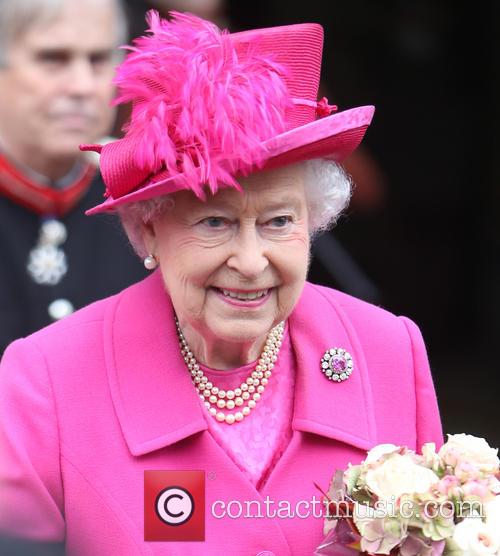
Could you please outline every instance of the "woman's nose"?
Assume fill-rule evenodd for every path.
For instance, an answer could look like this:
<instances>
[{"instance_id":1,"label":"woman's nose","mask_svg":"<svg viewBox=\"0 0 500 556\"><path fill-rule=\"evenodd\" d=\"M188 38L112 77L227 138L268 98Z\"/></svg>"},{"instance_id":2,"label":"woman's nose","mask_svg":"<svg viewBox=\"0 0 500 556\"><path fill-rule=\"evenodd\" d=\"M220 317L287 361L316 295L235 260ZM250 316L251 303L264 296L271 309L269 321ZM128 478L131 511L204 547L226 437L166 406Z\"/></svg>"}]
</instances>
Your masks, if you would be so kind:
<instances>
[{"instance_id":1,"label":"woman's nose","mask_svg":"<svg viewBox=\"0 0 500 556\"><path fill-rule=\"evenodd\" d=\"M260 276L269 265L269 261L266 253L265 246L255 227L240 228L237 235L233 241L233 251L227 262L227 266L247 279L254 279Z\"/></svg>"}]
</instances>

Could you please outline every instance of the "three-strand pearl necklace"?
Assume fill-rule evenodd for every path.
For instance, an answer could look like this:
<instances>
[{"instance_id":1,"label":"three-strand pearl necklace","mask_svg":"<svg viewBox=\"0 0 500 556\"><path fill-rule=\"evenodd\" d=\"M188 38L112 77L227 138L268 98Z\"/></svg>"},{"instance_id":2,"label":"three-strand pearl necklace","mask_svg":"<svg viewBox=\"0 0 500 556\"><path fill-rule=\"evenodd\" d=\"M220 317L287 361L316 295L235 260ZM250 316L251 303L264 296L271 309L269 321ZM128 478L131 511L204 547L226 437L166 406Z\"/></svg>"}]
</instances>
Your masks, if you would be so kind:
<instances>
[{"instance_id":1,"label":"three-strand pearl necklace","mask_svg":"<svg viewBox=\"0 0 500 556\"><path fill-rule=\"evenodd\" d=\"M177 318L175 318L180 347L182 355L190 372L193 383L210 415L220 422L231 424L242 421L255 407L264 392L269 380L272 375L272 370L277 360L282 341L284 328L284 321L279 324L271 330L266 340L265 345L255 368L244 382L239 387L232 390L224 390L217 387L206 377L184 337ZM234 412L228 413L222 410L237 410Z\"/></svg>"}]
</instances>

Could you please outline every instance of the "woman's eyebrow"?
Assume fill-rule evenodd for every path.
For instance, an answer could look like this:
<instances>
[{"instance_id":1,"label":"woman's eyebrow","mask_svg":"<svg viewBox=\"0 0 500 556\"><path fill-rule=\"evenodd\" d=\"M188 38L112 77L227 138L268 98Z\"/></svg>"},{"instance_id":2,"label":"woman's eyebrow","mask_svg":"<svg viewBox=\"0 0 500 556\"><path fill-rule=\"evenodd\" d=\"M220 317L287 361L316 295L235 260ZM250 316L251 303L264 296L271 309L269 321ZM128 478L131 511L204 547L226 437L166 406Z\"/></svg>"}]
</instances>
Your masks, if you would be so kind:
<instances>
[{"instance_id":1,"label":"woman's eyebrow","mask_svg":"<svg viewBox=\"0 0 500 556\"><path fill-rule=\"evenodd\" d=\"M278 200L274 202L267 204L263 207L264 211L271 211L287 209L291 208L297 212L299 212L303 204L302 200L296 197L286 197Z\"/></svg>"},{"instance_id":2,"label":"woman's eyebrow","mask_svg":"<svg viewBox=\"0 0 500 556\"><path fill-rule=\"evenodd\" d=\"M296 196L287 196L267 202L259 203L258 202L259 212L268 212L280 210L292 209L299 213L303 205L303 200ZM204 203L197 206L193 210L193 212L209 212L213 210L239 210L241 207L238 201L223 199L213 199L208 203Z\"/></svg>"}]
</instances>

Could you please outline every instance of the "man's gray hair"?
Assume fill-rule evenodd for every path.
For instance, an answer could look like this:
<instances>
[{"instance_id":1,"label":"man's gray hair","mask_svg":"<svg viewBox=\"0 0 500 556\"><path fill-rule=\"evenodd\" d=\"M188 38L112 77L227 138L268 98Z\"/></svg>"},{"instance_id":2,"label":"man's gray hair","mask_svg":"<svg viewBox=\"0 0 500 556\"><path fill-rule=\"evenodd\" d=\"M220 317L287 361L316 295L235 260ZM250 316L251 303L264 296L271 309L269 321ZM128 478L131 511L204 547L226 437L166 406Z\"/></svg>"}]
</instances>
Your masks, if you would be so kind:
<instances>
[{"instance_id":1,"label":"man's gray hair","mask_svg":"<svg viewBox=\"0 0 500 556\"><path fill-rule=\"evenodd\" d=\"M35 23L45 24L49 24L56 18L60 11L62 6L66 0L0 0L0 67L6 66L8 62L8 50L10 45L28 28ZM115 5L116 13L116 21L117 27L116 46L126 43L128 39L128 25L124 7L121 0L94 0L101 3L110 2ZM93 24L89 21L89 25Z\"/></svg>"},{"instance_id":2,"label":"man's gray hair","mask_svg":"<svg viewBox=\"0 0 500 556\"><path fill-rule=\"evenodd\" d=\"M339 164L333 161L322 159L318 159L299 163L305 167L306 183L305 188L309 219L309 232L311 239L333 226L342 212L346 207L350 199L352 184L350 178ZM141 257L148 255L143 238L143 228L144 224L162 216L167 210L175 206L175 195L165 195L147 200L126 204L118 208L118 213L129 240L137 254Z\"/></svg>"}]
</instances>

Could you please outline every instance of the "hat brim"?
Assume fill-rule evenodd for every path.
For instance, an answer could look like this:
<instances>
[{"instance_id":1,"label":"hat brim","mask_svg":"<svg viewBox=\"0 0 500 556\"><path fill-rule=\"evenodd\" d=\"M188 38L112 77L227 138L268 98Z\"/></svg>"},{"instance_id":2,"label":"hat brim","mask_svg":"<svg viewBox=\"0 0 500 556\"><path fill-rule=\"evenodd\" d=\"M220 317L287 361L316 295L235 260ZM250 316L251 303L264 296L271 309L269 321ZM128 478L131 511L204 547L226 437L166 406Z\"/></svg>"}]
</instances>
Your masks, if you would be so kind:
<instances>
[{"instance_id":1,"label":"hat brim","mask_svg":"<svg viewBox=\"0 0 500 556\"><path fill-rule=\"evenodd\" d=\"M372 119L375 110L373 106L364 106L351 109L322 118L283 133L265 142L264 145L268 151L267 161L260 170L275 168L302 161L320 158L341 161L358 147ZM117 199L109 197L102 203L86 211L87 216L105 212L111 212L121 205L153 198L159 196L168 194L184 189L179 183L178 176L172 176L159 181L153 181Z\"/></svg>"}]
</instances>

